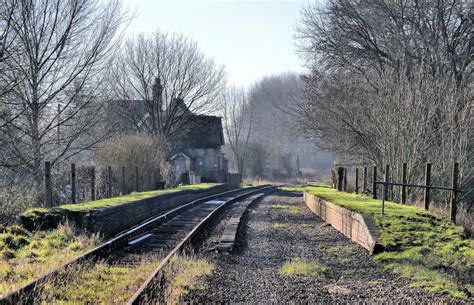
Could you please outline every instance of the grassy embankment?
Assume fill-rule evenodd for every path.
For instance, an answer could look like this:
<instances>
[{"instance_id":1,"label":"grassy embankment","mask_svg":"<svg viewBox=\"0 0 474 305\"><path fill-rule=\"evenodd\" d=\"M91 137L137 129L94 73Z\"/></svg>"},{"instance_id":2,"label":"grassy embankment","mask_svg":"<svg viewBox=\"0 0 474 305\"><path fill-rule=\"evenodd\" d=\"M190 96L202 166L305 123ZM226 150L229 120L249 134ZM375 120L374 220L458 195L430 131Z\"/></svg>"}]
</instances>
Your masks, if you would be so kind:
<instances>
[{"instance_id":1,"label":"grassy embankment","mask_svg":"<svg viewBox=\"0 0 474 305\"><path fill-rule=\"evenodd\" d=\"M66 273L62 273L60 277L44 285L40 298L42 302L51 303L71 304L98 303L102 304L109 303L125 303L159 265L162 258L151 256L145 256L137 266L119 266L100 263L90 266L79 266ZM200 277L211 273L214 267L204 260L186 256L173 257L165 269L166 280L165 293L166 303L176 304L180 302L181 297L191 290L203 288Z\"/></svg>"},{"instance_id":2,"label":"grassy embankment","mask_svg":"<svg viewBox=\"0 0 474 305\"><path fill-rule=\"evenodd\" d=\"M148 191L142 192L134 192L130 194L122 196L110 198L102 199L99 200L76 204L68 204L59 206L58 208L73 211L83 211L87 210L104 208L118 205L130 202L144 199L159 195L181 191L186 190L197 190L209 188L215 185L213 184L202 183L200 184L188 185L180 186L175 188L159 190Z\"/></svg>"},{"instance_id":3,"label":"grassy embankment","mask_svg":"<svg viewBox=\"0 0 474 305\"><path fill-rule=\"evenodd\" d=\"M3 295L24 285L30 281L41 276L66 263L83 253L95 247L99 242L97 236L87 236L79 234L66 225L62 225L56 229L48 231L40 231L32 233L19 226L13 226L1 229L0 234L0 295Z\"/></svg>"},{"instance_id":4,"label":"grassy embankment","mask_svg":"<svg viewBox=\"0 0 474 305\"><path fill-rule=\"evenodd\" d=\"M98 237L94 235L79 234L67 225L60 225L57 229L31 232L26 230L20 226L0 227L0 295L3 295L22 286L30 281L43 275L61 266L98 245ZM72 211L84 211L113 206L154 196L184 190L193 190L209 188L213 184L196 184L170 189L133 193L128 195L78 204L68 204L54 208ZM44 210L46 214L49 209L33 209L24 214L38 215ZM118 274L123 271L117 270Z\"/></svg>"},{"instance_id":5,"label":"grassy embankment","mask_svg":"<svg viewBox=\"0 0 474 305\"><path fill-rule=\"evenodd\" d=\"M304 190L328 201L350 209L356 212L369 214L373 216L379 229L380 241L385 248L385 252L375 255L375 259L384 263L386 267L404 277L412 279L412 285L422 287L432 292L441 292L448 293L455 297L464 298L468 297L467 291L473 292L472 279L474 268L474 241L466 238L463 228L441 217L417 207L403 205L391 202L385 202L385 216L381 216L381 201L373 199L367 196L339 192L327 186L312 186L304 188Z\"/></svg>"}]
</instances>

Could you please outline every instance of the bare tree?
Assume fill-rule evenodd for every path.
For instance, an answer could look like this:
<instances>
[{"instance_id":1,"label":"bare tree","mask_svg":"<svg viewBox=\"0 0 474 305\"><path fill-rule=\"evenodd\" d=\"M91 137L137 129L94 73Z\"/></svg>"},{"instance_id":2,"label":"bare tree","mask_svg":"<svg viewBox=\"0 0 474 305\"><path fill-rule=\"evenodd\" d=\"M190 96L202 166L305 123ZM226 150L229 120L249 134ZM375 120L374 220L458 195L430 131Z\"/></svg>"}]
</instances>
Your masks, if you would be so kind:
<instances>
[{"instance_id":1,"label":"bare tree","mask_svg":"<svg viewBox=\"0 0 474 305\"><path fill-rule=\"evenodd\" d=\"M307 96L298 109L302 129L312 136L323 140L319 144L343 157L382 166L389 164L392 168L392 179L399 180L402 164L408 162L409 181L421 182L423 175L423 163L430 162L437 166L434 180L438 183L448 185L453 160L460 161L462 182L465 189L472 176L472 144L470 139L472 98L472 28L474 20L472 5L464 1L373 1L331 0L324 6L311 6L303 10L301 22L296 32L301 54L311 72L305 79ZM472 200L466 199L465 206L469 210ZM469 191L463 194L468 198Z\"/></svg>"},{"instance_id":2,"label":"bare tree","mask_svg":"<svg viewBox=\"0 0 474 305\"><path fill-rule=\"evenodd\" d=\"M129 124L135 130L166 137L170 137L178 135L186 125L186 120L189 113L202 114L216 109L218 99L225 85L225 77L224 68L218 65L199 50L197 43L179 34L169 34L158 31L150 35L141 34L134 38L129 39L119 57L115 70L117 102L117 108L122 116Z\"/></svg>"},{"instance_id":3,"label":"bare tree","mask_svg":"<svg viewBox=\"0 0 474 305\"><path fill-rule=\"evenodd\" d=\"M248 154L249 146L249 141L252 130L253 120L253 114L252 105L249 99L248 94L245 90L241 88L232 87L227 89L222 98L222 114L224 119L225 131L226 137L233 155L233 159L239 173L243 174Z\"/></svg>"},{"instance_id":4,"label":"bare tree","mask_svg":"<svg viewBox=\"0 0 474 305\"><path fill-rule=\"evenodd\" d=\"M5 55L9 58L3 62L7 68L0 76L0 83L9 83L13 78L18 81L2 102L7 104L9 112L4 120L7 124L1 129L0 140L3 147L1 165L31 174L38 187L42 180L42 162L47 159L54 163L90 148L103 139L104 135L100 130L101 114L105 99L103 87L112 53L118 42L120 31L127 19L120 1L78 0L65 1L57 0L48 1L36 0L4 0L3 3L12 8L10 19L6 21L2 18L2 24L8 23L13 39L14 49L5 48ZM11 119L14 113L18 114L17 118Z\"/></svg>"},{"instance_id":5,"label":"bare tree","mask_svg":"<svg viewBox=\"0 0 474 305\"><path fill-rule=\"evenodd\" d=\"M409 69L418 65L423 64L430 67L431 73L438 74L452 73L458 85L469 83L472 76L472 35L471 31L474 21L471 2L458 0L452 1L378 1L330 0L324 5L312 5L303 9L300 22L295 35L299 44L299 51L309 67L316 68L322 66L329 70L346 69L370 78L373 71L380 75L388 67L396 69L403 66Z\"/></svg>"}]
</instances>

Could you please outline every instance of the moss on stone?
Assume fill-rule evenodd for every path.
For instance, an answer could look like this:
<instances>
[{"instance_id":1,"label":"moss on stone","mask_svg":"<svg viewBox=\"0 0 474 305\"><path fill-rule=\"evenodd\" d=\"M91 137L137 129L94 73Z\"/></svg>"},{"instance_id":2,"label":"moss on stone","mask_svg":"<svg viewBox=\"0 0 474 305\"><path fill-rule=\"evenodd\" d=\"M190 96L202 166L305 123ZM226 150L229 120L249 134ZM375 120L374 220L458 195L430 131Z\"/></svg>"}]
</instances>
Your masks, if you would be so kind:
<instances>
[{"instance_id":1,"label":"moss on stone","mask_svg":"<svg viewBox=\"0 0 474 305\"><path fill-rule=\"evenodd\" d=\"M369 214L373 216L380 232L380 241L386 250L374 257L384 263L387 267L403 276L413 280L413 285L417 285L432 291L449 293L454 297L469 297L465 290L469 287L470 276L474 273L474 241L467 239L464 228L456 225L449 220L417 207L402 205L392 202L385 202L385 215L381 216L381 200L376 200L366 196L339 192L327 186L313 186L305 188L307 192L333 203L350 209L356 212Z\"/></svg>"}]
</instances>

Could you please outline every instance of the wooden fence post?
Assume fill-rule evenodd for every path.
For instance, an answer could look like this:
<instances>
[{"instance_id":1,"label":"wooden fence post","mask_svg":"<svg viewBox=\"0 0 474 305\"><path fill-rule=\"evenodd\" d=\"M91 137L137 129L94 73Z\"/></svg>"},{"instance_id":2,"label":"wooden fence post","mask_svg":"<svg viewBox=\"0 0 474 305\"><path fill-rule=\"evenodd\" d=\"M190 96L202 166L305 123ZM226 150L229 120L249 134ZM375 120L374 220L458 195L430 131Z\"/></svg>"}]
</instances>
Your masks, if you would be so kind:
<instances>
[{"instance_id":1,"label":"wooden fence post","mask_svg":"<svg viewBox=\"0 0 474 305\"><path fill-rule=\"evenodd\" d=\"M385 182L390 182L389 175L390 166L388 165L386 165L385 176ZM389 193L390 187L387 185L386 184L385 191L386 189L384 196L385 194L384 198L385 200L389 200Z\"/></svg>"},{"instance_id":2,"label":"wooden fence post","mask_svg":"<svg viewBox=\"0 0 474 305\"><path fill-rule=\"evenodd\" d=\"M402 184L407 184L407 163L403 163L402 170ZM403 185L401 187L401 204L406 204L406 187L407 186Z\"/></svg>"},{"instance_id":3,"label":"wooden fence post","mask_svg":"<svg viewBox=\"0 0 474 305\"><path fill-rule=\"evenodd\" d=\"M459 168L459 164L460 163L456 162L453 164L452 181L452 186L453 190L451 195L450 210L450 217L453 222L456 223L457 202L457 196L458 198L457 190L458 186Z\"/></svg>"},{"instance_id":4,"label":"wooden fence post","mask_svg":"<svg viewBox=\"0 0 474 305\"><path fill-rule=\"evenodd\" d=\"M135 172L136 192L139 192L139 183L138 170L138 166L135 166Z\"/></svg>"},{"instance_id":5,"label":"wooden fence post","mask_svg":"<svg viewBox=\"0 0 474 305\"><path fill-rule=\"evenodd\" d=\"M344 168L344 173L343 188L344 192L348 191L347 190L347 172L348 172L346 168Z\"/></svg>"},{"instance_id":6,"label":"wooden fence post","mask_svg":"<svg viewBox=\"0 0 474 305\"><path fill-rule=\"evenodd\" d=\"M360 169L356 168L355 173L355 193L358 194L359 184L359 170Z\"/></svg>"},{"instance_id":7,"label":"wooden fence post","mask_svg":"<svg viewBox=\"0 0 474 305\"><path fill-rule=\"evenodd\" d=\"M377 176L377 168L375 165L373 168L373 187L372 189L373 199L377 199L377 186L375 182L376 182Z\"/></svg>"},{"instance_id":8,"label":"wooden fence post","mask_svg":"<svg viewBox=\"0 0 474 305\"><path fill-rule=\"evenodd\" d=\"M111 166L108 166L108 198L111 198L112 196L112 170Z\"/></svg>"},{"instance_id":9,"label":"wooden fence post","mask_svg":"<svg viewBox=\"0 0 474 305\"><path fill-rule=\"evenodd\" d=\"M343 189L343 184L344 168L342 167L338 167L337 170L337 176L338 174L337 181L337 189L338 191L342 191Z\"/></svg>"},{"instance_id":10,"label":"wooden fence post","mask_svg":"<svg viewBox=\"0 0 474 305\"><path fill-rule=\"evenodd\" d=\"M51 164L48 160L45 163L45 199L47 207L52 207L53 205L53 194L52 187L51 168Z\"/></svg>"},{"instance_id":11,"label":"wooden fence post","mask_svg":"<svg viewBox=\"0 0 474 305\"><path fill-rule=\"evenodd\" d=\"M126 175L125 168L123 165L121 169L122 171L122 195L125 195L126 193Z\"/></svg>"},{"instance_id":12,"label":"wooden fence post","mask_svg":"<svg viewBox=\"0 0 474 305\"><path fill-rule=\"evenodd\" d=\"M76 202L76 176L75 163L71 163L71 201L74 205Z\"/></svg>"},{"instance_id":13,"label":"wooden fence post","mask_svg":"<svg viewBox=\"0 0 474 305\"><path fill-rule=\"evenodd\" d=\"M431 165L430 163L426 163L425 172L425 186L428 186L431 184ZM427 187L425 188L424 189L424 206L425 210L429 210L430 200L430 189Z\"/></svg>"},{"instance_id":14,"label":"wooden fence post","mask_svg":"<svg viewBox=\"0 0 474 305\"><path fill-rule=\"evenodd\" d=\"M96 179L95 174L95 167L92 167L91 170L91 186L90 184L91 190L91 201L95 201L96 199L95 182Z\"/></svg>"},{"instance_id":15,"label":"wooden fence post","mask_svg":"<svg viewBox=\"0 0 474 305\"><path fill-rule=\"evenodd\" d=\"M365 193L367 190L367 177L368 179L367 175L368 173L367 171L367 167L364 167L363 182L363 189L362 193Z\"/></svg>"}]
</instances>

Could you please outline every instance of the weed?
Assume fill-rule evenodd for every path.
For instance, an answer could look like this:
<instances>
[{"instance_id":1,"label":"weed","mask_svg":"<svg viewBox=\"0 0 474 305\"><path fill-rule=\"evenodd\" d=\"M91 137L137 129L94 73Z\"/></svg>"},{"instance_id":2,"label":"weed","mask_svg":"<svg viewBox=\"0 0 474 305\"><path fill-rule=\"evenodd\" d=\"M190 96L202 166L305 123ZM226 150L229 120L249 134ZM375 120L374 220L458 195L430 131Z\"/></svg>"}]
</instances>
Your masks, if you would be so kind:
<instances>
[{"instance_id":1,"label":"weed","mask_svg":"<svg viewBox=\"0 0 474 305\"><path fill-rule=\"evenodd\" d=\"M42 287L43 289L41 296L42 301L46 303L69 303L73 304L98 303L102 304L109 303L125 303L140 286L154 269L159 265L161 258L150 256L144 258L135 266L128 266L112 265L102 262L94 264L84 264L76 266L71 270L64 271L54 280L50 281Z\"/></svg>"},{"instance_id":2,"label":"weed","mask_svg":"<svg viewBox=\"0 0 474 305\"><path fill-rule=\"evenodd\" d=\"M301 259L295 259L291 261L284 264L280 269L280 274L287 276L316 276L321 274L327 271L329 268L322 265L317 262L312 262Z\"/></svg>"},{"instance_id":3,"label":"weed","mask_svg":"<svg viewBox=\"0 0 474 305\"><path fill-rule=\"evenodd\" d=\"M381 216L381 205L380 200L375 200L367 196L339 192L327 186L312 186L305 188L308 192L335 204L343 206L357 212L372 215L379 228L381 242L384 246L386 251L375 256L377 260L381 261L393 271L413 280L413 285L421 286L430 291L446 292L455 297L468 297L463 289L468 286L474 267L474 241L466 239L463 228L454 224L448 220L417 207L401 205L391 202L385 202L385 215Z\"/></svg>"},{"instance_id":4,"label":"weed","mask_svg":"<svg viewBox=\"0 0 474 305\"><path fill-rule=\"evenodd\" d=\"M165 271L167 275L167 280L169 283L166 295L166 304L174 304L181 303L181 298L193 290L203 289L204 285L200 279L203 276L211 274L214 268L208 261L188 256L174 256L171 260Z\"/></svg>"},{"instance_id":5,"label":"weed","mask_svg":"<svg viewBox=\"0 0 474 305\"><path fill-rule=\"evenodd\" d=\"M0 296L20 287L30 281L41 276L66 263L86 251L93 248L98 242L97 236L87 236L78 234L70 227L66 225L61 225L58 229L50 231L40 231L33 233L28 233L28 238L23 230L8 227L5 231L10 233L0 233L0 269L10 270L7 277L3 274L0 278Z\"/></svg>"},{"instance_id":6,"label":"weed","mask_svg":"<svg viewBox=\"0 0 474 305\"><path fill-rule=\"evenodd\" d=\"M300 207L291 205L286 205L279 204L275 205L272 205L272 208L283 209L295 214L300 212L301 211Z\"/></svg>"},{"instance_id":7,"label":"weed","mask_svg":"<svg viewBox=\"0 0 474 305\"><path fill-rule=\"evenodd\" d=\"M278 229L287 228L288 226L287 224L275 223L276 224L272 224L272 228Z\"/></svg>"}]
</instances>

